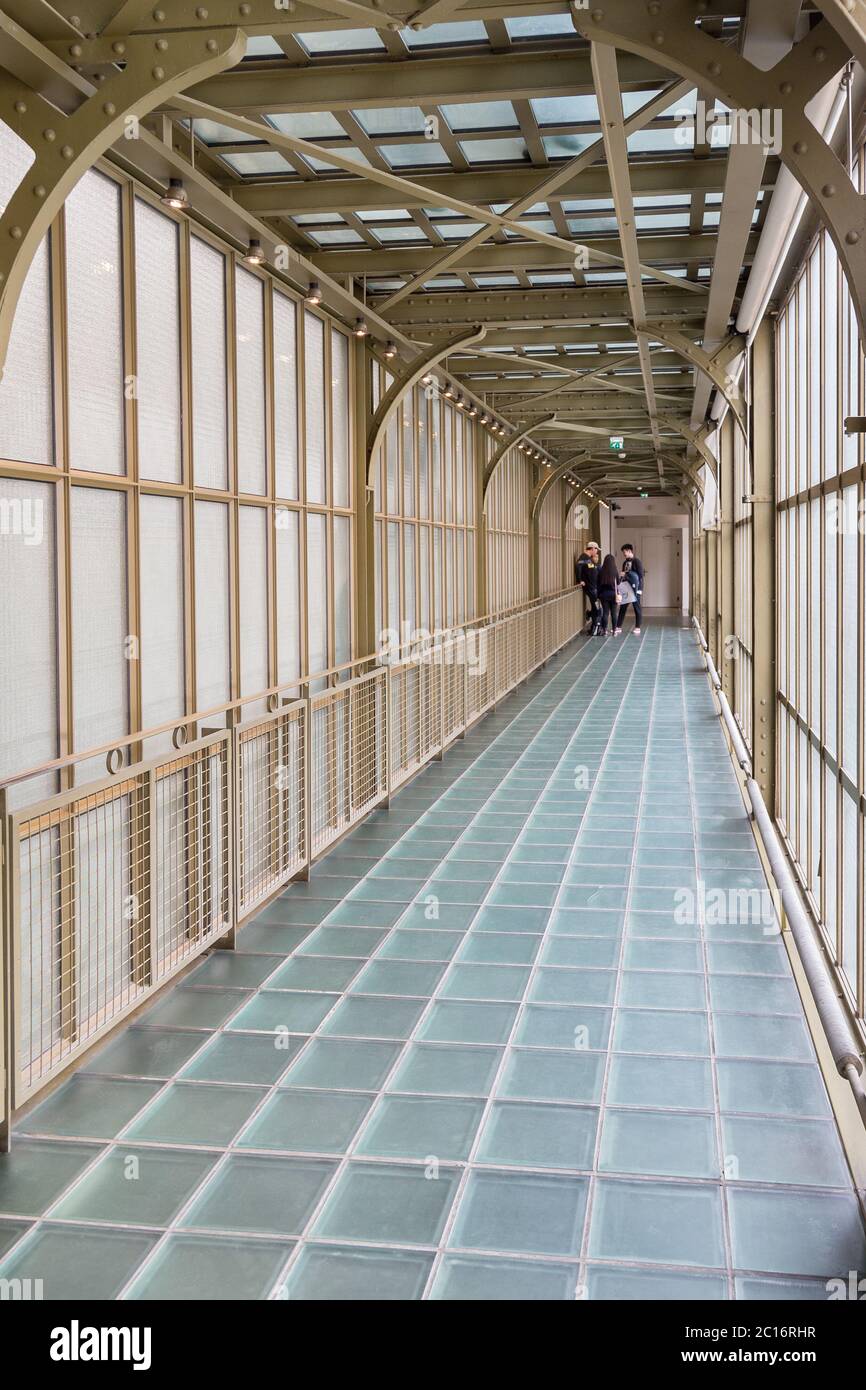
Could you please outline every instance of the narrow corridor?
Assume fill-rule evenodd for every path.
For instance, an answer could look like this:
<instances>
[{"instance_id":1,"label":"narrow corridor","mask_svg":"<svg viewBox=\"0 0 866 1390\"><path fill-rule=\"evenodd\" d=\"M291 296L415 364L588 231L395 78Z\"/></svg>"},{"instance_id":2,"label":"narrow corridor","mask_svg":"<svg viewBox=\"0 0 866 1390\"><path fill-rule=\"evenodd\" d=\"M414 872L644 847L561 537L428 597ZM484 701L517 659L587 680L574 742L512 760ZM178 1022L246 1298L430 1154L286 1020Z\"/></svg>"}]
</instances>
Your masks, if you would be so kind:
<instances>
[{"instance_id":1,"label":"narrow corridor","mask_svg":"<svg viewBox=\"0 0 866 1390\"><path fill-rule=\"evenodd\" d=\"M686 629L650 624L643 637L574 642L381 811L376 813L240 933L236 952L214 952L21 1120L0 1180L0 1277L42 1277L49 1298L827 1299L826 1281L866 1265L862 1219L784 945L763 918L745 926L722 905L760 899L766 882L696 646Z\"/></svg>"}]
</instances>

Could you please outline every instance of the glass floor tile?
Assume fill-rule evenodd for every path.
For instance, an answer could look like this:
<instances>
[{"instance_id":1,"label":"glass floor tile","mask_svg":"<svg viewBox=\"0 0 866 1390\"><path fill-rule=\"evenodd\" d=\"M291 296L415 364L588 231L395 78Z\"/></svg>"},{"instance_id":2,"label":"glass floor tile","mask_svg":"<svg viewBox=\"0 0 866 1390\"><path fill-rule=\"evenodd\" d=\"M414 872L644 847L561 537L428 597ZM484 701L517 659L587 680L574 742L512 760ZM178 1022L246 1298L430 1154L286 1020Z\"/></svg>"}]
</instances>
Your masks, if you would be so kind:
<instances>
[{"instance_id":1,"label":"glass floor tile","mask_svg":"<svg viewBox=\"0 0 866 1390\"><path fill-rule=\"evenodd\" d=\"M740 911L767 887L696 644L687 630L651 621L639 642L573 642L312 868L310 881L291 884L239 933L236 951L215 950L19 1119L10 1155L0 1158L0 1279L46 1275L46 1298L130 1299L451 1300L807 1299L826 1297L825 1280L843 1268L866 1270L866 1244L860 1210L784 942L763 920Z\"/></svg>"}]
</instances>

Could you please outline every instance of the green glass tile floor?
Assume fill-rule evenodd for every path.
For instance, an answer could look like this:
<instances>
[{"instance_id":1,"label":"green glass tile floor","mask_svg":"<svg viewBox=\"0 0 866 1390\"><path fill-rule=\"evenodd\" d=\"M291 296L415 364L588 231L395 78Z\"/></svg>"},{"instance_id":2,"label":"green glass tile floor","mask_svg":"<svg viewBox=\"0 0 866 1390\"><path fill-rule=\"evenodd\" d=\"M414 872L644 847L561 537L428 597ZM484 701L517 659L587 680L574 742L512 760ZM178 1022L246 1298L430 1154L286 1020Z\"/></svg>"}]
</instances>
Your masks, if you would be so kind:
<instances>
[{"instance_id":1,"label":"green glass tile floor","mask_svg":"<svg viewBox=\"0 0 866 1390\"><path fill-rule=\"evenodd\" d=\"M214 952L19 1122L11 1155L0 1159L0 1277L42 1277L46 1297L114 1299L822 1299L828 1279L866 1268L863 1221L784 947L764 913L762 870L696 647L686 630L652 624L641 639L576 641L376 814L241 931L236 952Z\"/></svg>"}]
</instances>

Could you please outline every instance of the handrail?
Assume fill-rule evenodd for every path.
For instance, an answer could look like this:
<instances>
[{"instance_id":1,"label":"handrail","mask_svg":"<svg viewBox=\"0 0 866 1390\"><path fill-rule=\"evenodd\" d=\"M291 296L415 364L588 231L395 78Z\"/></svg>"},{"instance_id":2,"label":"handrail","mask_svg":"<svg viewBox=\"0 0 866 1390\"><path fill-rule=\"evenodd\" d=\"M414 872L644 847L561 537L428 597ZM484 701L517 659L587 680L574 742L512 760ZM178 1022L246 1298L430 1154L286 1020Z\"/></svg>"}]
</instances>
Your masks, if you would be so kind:
<instances>
[{"instance_id":1,"label":"handrail","mask_svg":"<svg viewBox=\"0 0 866 1390\"><path fill-rule=\"evenodd\" d=\"M53 773L167 733L174 735L176 749L186 746L186 729L190 726L225 717L231 712L267 700L271 712L278 708L280 701L289 696L300 697L303 689L321 681L332 680L344 672L355 672L357 668L381 665L383 655L388 655L389 663L406 658L399 655L407 648L411 651L425 639L418 638L323 669L205 709L192 712L148 728L121 735L103 744L65 754L1 778L0 789L7 789L38 777ZM507 609L474 617L461 624L429 634L435 643L446 642L467 631L487 626L554 601L572 591L574 586L570 585L553 593L524 601ZM109 771L118 773L129 770L130 764L121 762ZM177 741L179 732L185 736Z\"/></svg>"},{"instance_id":2,"label":"handrail","mask_svg":"<svg viewBox=\"0 0 866 1390\"><path fill-rule=\"evenodd\" d=\"M839 1075L849 1083L862 1120L866 1125L866 1089L863 1082L864 1061L848 1017L840 1001L830 964L816 937L814 919L805 904L778 831L772 820L759 787L752 774L752 763L719 678L697 617L693 616L692 621L711 681L719 702L719 712L731 739L738 762L745 775L746 789L787 920L794 938L824 1032Z\"/></svg>"}]
</instances>

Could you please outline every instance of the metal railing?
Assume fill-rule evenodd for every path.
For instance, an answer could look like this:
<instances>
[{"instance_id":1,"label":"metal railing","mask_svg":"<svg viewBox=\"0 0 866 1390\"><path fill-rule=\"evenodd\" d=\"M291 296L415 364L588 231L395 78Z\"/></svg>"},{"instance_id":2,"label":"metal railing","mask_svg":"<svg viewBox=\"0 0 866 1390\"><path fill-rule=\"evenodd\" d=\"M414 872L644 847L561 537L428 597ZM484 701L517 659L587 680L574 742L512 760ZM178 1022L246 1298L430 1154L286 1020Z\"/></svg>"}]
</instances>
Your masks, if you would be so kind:
<instances>
[{"instance_id":1,"label":"metal railing","mask_svg":"<svg viewBox=\"0 0 866 1390\"><path fill-rule=\"evenodd\" d=\"M0 1147L7 1143L11 1115L205 948L220 940L232 944L234 931L376 807L583 628L583 592L570 589L498 617L405 644L397 650L358 660L294 684L239 699L176 724L132 734L100 749L59 758L10 779L0 791L2 963L0 997L4 1109L0 1119ZM26 782L52 774L68 783L92 774L93 758L102 753L109 775L63 789L19 809ZM173 749L143 761L140 751L171 730ZM221 716L227 727L210 728Z\"/></svg>"},{"instance_id":2,"label":"metal railing","mask_svg":"<svg viewBox=\"0 0 866 1390\"><path fill-rule=\"evenodd\" d=\"M692 621L711 683L719 703L719 713L731 742L733 754L744 775L746 791L787 922L794 940L837 1071L848 1082L861 1117L866 1124L866 1092L862 1049L855 1034L855 1026L862 1025L862 1020L852 1021L842 1004L842 998L834 973L837 964L829 961L819 942L820 923L815 922L805 903L782 840L764 801L760 788L752 775L751 758L717 672L706 640L697 618L693 616Z\"/></svg>"}]
</instances>

